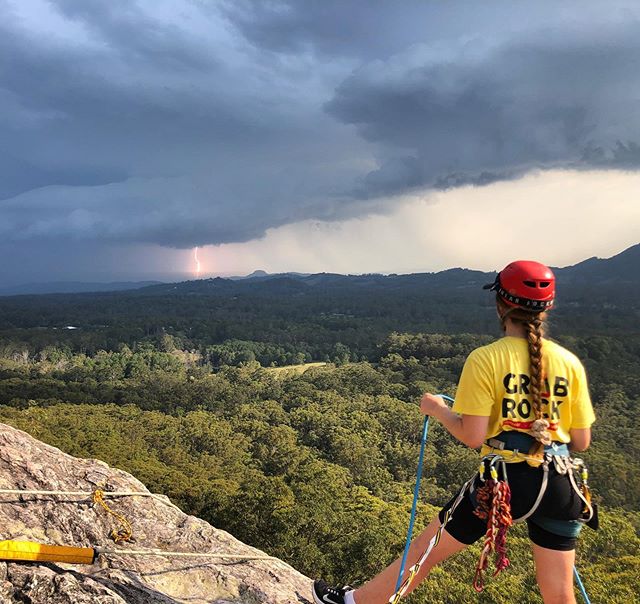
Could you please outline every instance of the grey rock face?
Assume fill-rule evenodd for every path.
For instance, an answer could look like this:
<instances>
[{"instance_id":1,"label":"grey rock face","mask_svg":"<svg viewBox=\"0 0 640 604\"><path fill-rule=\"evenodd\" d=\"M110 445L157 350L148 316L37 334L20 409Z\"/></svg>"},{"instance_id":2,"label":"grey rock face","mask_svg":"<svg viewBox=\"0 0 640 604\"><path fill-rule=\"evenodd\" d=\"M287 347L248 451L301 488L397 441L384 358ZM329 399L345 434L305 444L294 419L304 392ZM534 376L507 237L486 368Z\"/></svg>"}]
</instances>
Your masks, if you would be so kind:
<instances>
[{"instance_id":1,"label":"grey rock face","mask_svg":"<svg viewBox=\"0 0 640 604\"><path fill-rule=\"evenodd\" d=\"M33 604L175 604L179 603L200 604L309 604L310 580L280 560L227 561L202 558L173 558L169 556L109 555L100 555L95 565L72 565L60 563L26 563L0 562L0 602L4 604L29 602ZM115 549L160 549L164 551L202 552L253 556L265 554L240 542L231 535L160 500L147 497L107 498L108 505L133 523L135 544L115 545L108 535L116 524L113 518L85 497L0 495L0 539L35 541L46 544ZM143 484L127 473L111 468L101 461L75 458L34 439L27 434L0 423L0 489L92 491L99 487L107 491L148 491Z\"/></svg>"}]
</instances>

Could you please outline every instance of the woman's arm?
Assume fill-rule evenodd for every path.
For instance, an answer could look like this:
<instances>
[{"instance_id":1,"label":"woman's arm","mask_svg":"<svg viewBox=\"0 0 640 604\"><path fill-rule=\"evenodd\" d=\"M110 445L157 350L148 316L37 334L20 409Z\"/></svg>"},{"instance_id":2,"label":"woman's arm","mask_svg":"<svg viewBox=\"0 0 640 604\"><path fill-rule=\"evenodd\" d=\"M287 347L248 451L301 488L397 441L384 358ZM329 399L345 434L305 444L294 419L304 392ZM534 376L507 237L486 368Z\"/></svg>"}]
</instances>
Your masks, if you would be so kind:
<instances>
[{"instance_id":1,"label":"woman's arm","mask_svg":"<svg viewBox=\"0 0 640 604\"><path fill-rule=\"evenodd\" d=\"M570 428L570 436L571 440L569 446L571 451L585 451L589 447L591 439L591 428Z\"/></svg>"},{"instance_id":2,"label":"woman's arm","mask_svg":"<svg viewBox=\"0 0 640 604\"><path fill-rule=\"evenodd\" d=\"M421 398L421 410L423 414L434 417L439 420L452 435L464 444L472 448L477 448L481 446L485 439L489 422L489 416L478 416L465 414L461 415L456 414L449 408L441 397L427 393Z\"/></svg>"}]
</instances>

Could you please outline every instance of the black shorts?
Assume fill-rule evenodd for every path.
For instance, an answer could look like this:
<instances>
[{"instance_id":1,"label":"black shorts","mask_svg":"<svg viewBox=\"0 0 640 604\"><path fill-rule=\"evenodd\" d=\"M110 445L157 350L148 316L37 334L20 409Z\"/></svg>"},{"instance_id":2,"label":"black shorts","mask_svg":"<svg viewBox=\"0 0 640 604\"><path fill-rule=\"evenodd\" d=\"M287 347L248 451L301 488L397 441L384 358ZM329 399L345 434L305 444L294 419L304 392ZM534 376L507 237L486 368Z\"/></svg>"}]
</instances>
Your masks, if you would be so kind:
<instances>
[{"instance_id":1,"label":"black shorts","mask_svg":"<svg viewBox=\"0 0 640 604\"><path fill-rule=\"evenodd\" d=\"M526 520L531 541L544 548L561 551L569 551L575 549L577 540L577 521L581 516L583 502L573 488L567 475L558 474L552 462L549 466L548 486L542 500L535 513ZM526 514L531 508L538 497L543 477L543 469L531 467L525 462L506 464L508 479L511 491L511 501L512 517L516 519ZM479 518L474 514L475 499L467 492L454 511L452 516L444 529L459 542L469 545L480 539L486 532L487 526L486 521ZM439 517L442 523L446 511L454 504L457 494L441 510ZM474 484L474 489L482 485L478 476Z\"/></svg>"}]
</instances>

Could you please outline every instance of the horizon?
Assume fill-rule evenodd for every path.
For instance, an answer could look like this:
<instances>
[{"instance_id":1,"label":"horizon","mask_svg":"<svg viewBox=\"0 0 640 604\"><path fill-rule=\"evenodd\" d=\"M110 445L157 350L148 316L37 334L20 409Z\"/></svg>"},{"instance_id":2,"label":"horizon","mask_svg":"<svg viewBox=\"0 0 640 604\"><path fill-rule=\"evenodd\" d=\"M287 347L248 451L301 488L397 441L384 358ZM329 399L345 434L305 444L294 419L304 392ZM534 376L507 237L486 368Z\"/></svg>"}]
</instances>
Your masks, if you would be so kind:
<instances>
[{"instance_id":1,"label":"horizon","mask_svg":"<svg viewBox=\"0 0 640 604\"><path fill-rule=\"evenodd\" d=\"M101 286L137 284L142 283L144 287L155 284L174 284L209 280L217 278L241 280L253 277L255 273L263 274L268 277L277 277L283 275L291 275L310 276L320 274L334 274L343 276L354 277L371 275L387 277L392 276L406 276L420 274L435 274L452 270L467 270L476 272L489 273L498 272L502 267L486 270L462 266L453 266L435 271L389 272L370 271L359 273L339 273L331 271L322 271L315 273L307 273L296 271L268 272L261 269L256 269L250 273L242 275L236 274L217 274L196 276L192 274L174 275L175 278L161 279L152 278L135 280L85 281L81 280L28 282L11 284L0 287L0 296L21 295L10 292L32 287L61 286L77 285L82 286L97 285ZM607 257L590 256L571 264L560 266L550 263L551 268L562 270L593 259L602 260L608 260L623 253L636 246L640 246L639 242ZM59 292L52 290L37 293L82 293L90 290Z\"/></svg>"}]
</instances>

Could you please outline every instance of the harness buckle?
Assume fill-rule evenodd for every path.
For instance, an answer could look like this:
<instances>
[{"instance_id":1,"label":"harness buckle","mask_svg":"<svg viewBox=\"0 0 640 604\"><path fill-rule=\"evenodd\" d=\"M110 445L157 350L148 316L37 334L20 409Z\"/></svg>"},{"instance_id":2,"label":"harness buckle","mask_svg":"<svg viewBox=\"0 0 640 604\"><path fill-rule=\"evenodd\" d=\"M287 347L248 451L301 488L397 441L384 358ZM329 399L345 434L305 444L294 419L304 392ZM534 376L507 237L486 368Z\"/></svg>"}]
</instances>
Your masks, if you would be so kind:
<instances>
[{"instance_id":1,"label":"harness buckle","mask_svg":"<svg viewBox=\"0 0 640 604\"><path fill-rule=\"evenodd\" d=\"M494 449L500 450L504 450L505 448L505 442L495 438L491 438L486 441L486 444L490 447Z\"/></svg>"},{"instance_id":2,"label":"harness buckle","mask_svg":"<svg viewBox=\"0 0 640 604\"><path fill-rule=\"evenodd\" d=\"M551 456L556 470L558 474L562 475L566 475L572 465L570 458L566 458L561 456L555 455Z\"/></svg>"}]
</instances>

